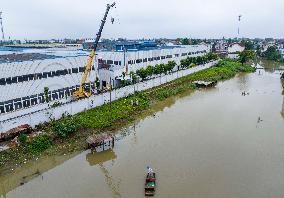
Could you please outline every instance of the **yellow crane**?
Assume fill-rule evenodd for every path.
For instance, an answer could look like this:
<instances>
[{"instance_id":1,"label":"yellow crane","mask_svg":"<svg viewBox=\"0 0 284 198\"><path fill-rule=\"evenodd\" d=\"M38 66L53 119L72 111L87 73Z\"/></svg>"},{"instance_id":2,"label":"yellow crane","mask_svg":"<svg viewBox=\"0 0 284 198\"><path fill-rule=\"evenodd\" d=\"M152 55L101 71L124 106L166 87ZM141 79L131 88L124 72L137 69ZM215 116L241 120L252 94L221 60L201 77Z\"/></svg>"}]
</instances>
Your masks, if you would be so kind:
<instances>
[{"instance_id":1,"label":"yellow crane","mask_svg":"<svg viewBox=\"0 0 284 198\"><path fill-rule=\"evenodd\" d=\"M85 90L85 85L87 77L91 68L94 57L96 53L96 51L101 35L103 29L108 15L110 9L115 6L116 3L115 2L112 4L107 4L107 8L103 19L101 22L101 24L93 47L86 66L81 82L80 86L78 90L74 91L73 96L74 97L78 99L88 97L90 97L92 93L91 92L91 87L90 85L90 90L88 91Z\"/></svg>"}]
</instances>

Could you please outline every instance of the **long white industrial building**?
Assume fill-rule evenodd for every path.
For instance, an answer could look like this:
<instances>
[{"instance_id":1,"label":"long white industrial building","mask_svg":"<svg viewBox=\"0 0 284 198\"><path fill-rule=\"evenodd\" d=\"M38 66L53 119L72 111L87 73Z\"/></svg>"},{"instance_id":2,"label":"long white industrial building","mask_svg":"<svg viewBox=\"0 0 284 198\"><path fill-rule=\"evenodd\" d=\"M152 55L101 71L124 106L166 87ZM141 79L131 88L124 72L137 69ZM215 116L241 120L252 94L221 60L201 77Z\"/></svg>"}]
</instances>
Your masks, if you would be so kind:
<instances>
[{"instance_id":1,"label":"long white industrial building","mask_svg":"<svg viewBox=\"0 0 284 198\"><path fill-rule=\"evenodd\" d=\"M65 99L70 97L73 91L79 87L88 57L89 56L66 56L62 57L40 60L33 60L17 62L0 63L0 115L26 108L31 108L31 107L44 102L44 87L49 87L49 97L51 101L55 101ZM200 56L208 53L211 47L204 45L197 45L193 46L182 46L160 47L149 50L105 52L98 52L90 73L86 81L94 82L97 75L101 82L102 87L112 79L113 86L117 85L127 67L128 72L136 70L149 65L154 65L168 62L172 60L179 64L181 59L191 56Z\"/></svg>"}]
</instances>

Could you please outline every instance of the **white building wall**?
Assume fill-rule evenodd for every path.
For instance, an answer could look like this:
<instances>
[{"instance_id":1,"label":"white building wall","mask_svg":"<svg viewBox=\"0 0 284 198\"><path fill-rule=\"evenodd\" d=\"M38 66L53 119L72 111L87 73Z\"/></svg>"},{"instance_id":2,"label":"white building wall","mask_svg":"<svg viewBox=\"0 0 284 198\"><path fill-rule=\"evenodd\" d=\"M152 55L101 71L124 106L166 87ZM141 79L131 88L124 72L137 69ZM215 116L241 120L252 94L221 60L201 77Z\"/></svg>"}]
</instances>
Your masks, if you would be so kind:
<instances>
[{"instance_id":1,"label":"white building wall","mask_svg":"<svg viewBox=\"0 0 284 198\"><path fill-rule=\"evenodd\" d=\"M8 130L23 124L28 124L34 127L39 124L49 121L54 118L55 119L60 119L63 113L67 113L73 115L83 111L89 109L99 106L110 101L110 96L109 92L98 95L94 95L89 98L71 102L68 102L58 107L51 107L47 104L39 104L30 108L25 109L11 112L4 114L0 115L0 133L4 133ZM166 75L146 81L142 82L126 87L112 91L112 101L129 95L134 93L134 89L140 91L155 87L160 85L201 70L211 67L217 63L217 61L206 64L188 69L175 72L171 74Z\"/></svg>"},{"instance_id":2,"label":"white building wall","mask_svg":"<svg viewBox=\"0 0 284 198\"><path fill-rule=\"evenodd\" d=\"M81 81L83 73L79 72L80 73L75 73L64 75L45 78L9 84L4 85L0 85L0 102L32 95L36 94L43 93L44 87L48 87L50 91L72 86L79 85ZM40 73L53 71L67 69L77 68L86 66L88 58L87 56L78 56L76 57L70 57L40 60L19 62L5 63L0 64L0 79L5 78L25 75L30 74ZM87 78L87 82L94 81L95 77L95 71L91 71Z\"/></svg>"},{"instance_id":3,"label":"white building wall","mask_svg":"<svg viewBox=\"0 0 284 198\"><path fill-rule=\"evenodd\" d=\"M232 44L232 45L228 47L228 53L236 53L241 52L245 50L245 47L242 46L238 44Z\"/></svg>"},{"instance_id":4,"label":"white building wall","mask_svg":"<svg viewBox=\"0 0 284 198\"><path fill-rule=\"evenodd\" d=\"M49 59L29 61L5 63L0 63L0 79L31 74L48 72L52 72L65 69L70 70L76 68L84 69L78 73L70 73L63 75L50 77L3 85L0 84L0 113L12 111L23 107L16 106L15 101L10 102L10 100L21 99L21 98L35 95L35 99L40 103L40 96L36 94L43 94L44 90L44 87L48 87L50 92L68 87L72 87L80 85L84 70L88 60L88 56L72 56L66 57ZM163 63L165 64L172 59L179 65L181 59L186 58L186 56L181 56L184 52L188 56L203 56L205 53L194 54L197 52L209 51L211 47L204 45L196 45L194 46L190 45L188 46L184 46L172 48L130 52L98 52L93 63L93 65L96 71L98 59L120 61L122 65L114 65L108 70L102 68L99 72L91 71L87 78L86 83L90 81L94 82L98 73L102 86L102 81L109 82L110 78L113 80L112 85L116 86L117 81L115 79L119 76L122 80L122 73L126 71L125 65L128 65L128 72L135 71L143 67L145 68L149 65L154 65ZM147 58L160 57L160 60L156 60L149 62ZM173 58L161 59L162 56L168 56L170 54ZM62 100L62 95L59 97L54 97L54 100ZM18 103L31 100L31 98L22 100ZM142 63L136 63L137 59L142 59ZM133 64L129 64L127 63L131 60ZM143 62L143 59L147 59L147 62ZM192 55L188 55L188 53L193 53ZM36 104L32 103L31 106Z\"/></svg>"},{"instance_id":5,"label":"white building wall","mask_svg":"<svg viewBox=\"0 0 284 198\"><path fill-rule=\"evenodd\" d=\"M117 77L122 77L122 72L126 72L126 64L128 68L128 73L132 72L136 72L138 69L145 68L150 65L154 66L157 64L166 64L170 61L175 61L180 66L180 60L189 57L203 56L210 51L210 46L204 45L187 45L179 47L167 49L160 49L140 51L122 52L98 52L98 59L108 60L112 60L121 61L121 66L116 66L115 69L108 70L104 69L99 69L99 77L101 82L104 81L109 82L110 78L114 79ZM173 57L159 60L148 61L148 58L167 56L170 55ZM141 63L136 63L138 59L142 59ZM195 54L196 52L200 52L207 51L204 53ZM136 62L129 65L129 61ZM186 56L182 56L183 52L187 54ZM188 53L195 53L189 56ZM147 59L147 63L142 60ZM124 64L125 61L125 66Z\"/></svg>"}]
</instances>

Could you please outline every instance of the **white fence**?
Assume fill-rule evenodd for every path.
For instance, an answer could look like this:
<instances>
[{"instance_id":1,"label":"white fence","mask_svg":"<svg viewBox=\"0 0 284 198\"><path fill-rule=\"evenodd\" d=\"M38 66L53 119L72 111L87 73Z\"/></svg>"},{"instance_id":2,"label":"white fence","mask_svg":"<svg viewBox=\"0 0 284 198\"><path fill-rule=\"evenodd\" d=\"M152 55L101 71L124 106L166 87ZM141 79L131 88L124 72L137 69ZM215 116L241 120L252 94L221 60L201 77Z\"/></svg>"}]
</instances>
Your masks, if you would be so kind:
<instances>
[{"instance_id":1,"label":"white fence","mask_svg":"<svg viewBox=\"0 0 284 198\"><path fill-rule=\"evenodd\" d=\"M95 107L100 106L110 101L110 93L106 92L98 95L94 95L88 98L76 101L66 103L58 107L51 107L47 104L41 104L25 109L1 115L0 120L0 133L4 133L8 130L23 124L28 124L33 127L41 123L49 121L51 119L60 119L63 114L68 114L72 115L76 114L85 110L91 109ZM176 79L190 74L207 68L211 67L216 64L216 61L210 63L192 68L175 72L174 73L155 78L149 80L125 87L118 89L112 91L111 95L111 99L114 100L125 97L134 93L134 91L142 91L148 89L167 83Z\"/></svg>"}]
</instances>

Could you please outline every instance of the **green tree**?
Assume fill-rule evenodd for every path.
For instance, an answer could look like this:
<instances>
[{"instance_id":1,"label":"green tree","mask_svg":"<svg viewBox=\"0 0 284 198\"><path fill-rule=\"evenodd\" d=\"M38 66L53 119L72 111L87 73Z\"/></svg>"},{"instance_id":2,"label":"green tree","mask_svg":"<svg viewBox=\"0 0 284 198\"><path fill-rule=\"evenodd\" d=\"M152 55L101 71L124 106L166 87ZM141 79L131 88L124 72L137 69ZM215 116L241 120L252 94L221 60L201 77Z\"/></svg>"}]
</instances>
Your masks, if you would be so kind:
<instances>
[{"instance_id":1,"label":"green tree","mask_svg":"<svg viewBox=\"0 0 284 198\"><path fill-rule=\"evenodd\" d=\"M146 79L148 75L146 69L142 68L138 70L137 69L136 74L141 78L143 79L141 80L145 80Z\"/></svg>"},{"instance_id":2,"label":"green tree","mask_svg":"<svg viewBox=\"0 0 284 198\"><path fill-rule=\"evenodd\" d=\"M255 57L255 52L252 50L245 50L239 53L239 62L243 63L242 64L242 65L248 61L254 59Z\"/></svg>"},{"instance_id":3,"label":"green tree","mask_svg":"<svg viewBox=\"0 0 284 198\"><path fill-rule=\"evenodd\" d=\"M168 72L172 72L172 71L176 65L176 62L174 61L169 61L167 65L166 63L166 69Z\"/></svg>"},{"instance_id":4,"label":"green tree","mask_svg":"<svg viewBox=\"0 0 284 198\"><path fill-rule=\"evenodd\" d=\"M252 41L248 40L244 41L246 40L243 40L242 43L245 47L245 50L254 50L254 43Z\"/></svg>"},{"instance_id":5,"label":"green tree","mask_svg":"<svg viewBox=\"0 0 284 198\"><path fill-rule=\"evenodd\" d=\"M164 67L163 64L157 64L154 68L154 74L157 75L161 75L163 72Z\"/></svg>"},{"instance_id":6,"label":"green tree","mask_svg":"<svg viewBox=\"0 0 284 198\"><path fill-rule=\"evenodd\" d=\"M189 39L188 38L184 38L180 40L181 44L184 45L189 45Z\"/></svg>"},{"instance_id":7,"label":"green tree","mask_svg":"<svg viewBox=\"0 0 284 198\"><path fill-rule=\"evenodd\" d=\"M101 89L100 88L100 81L98 77L96 77L95 84L97 90Z\"/></svg>"},{"instance_id":8,"label":"green tree","mask_svg":"<svg viewBox=\"0 0 284 198\"><path fill-rule=\"evenodd\" d=\"M49 88L48 87L44 87L44 97L46 102L48 103L49 101L49 94L48 96Z\"/></svg>"},{"instance_id":9,"label":"green tree","mask_svg":"<svg viewBox=\"0 0 284 198\"><path fill-rule=\"evenodd\" d=\"M281 58L281 54L280 53L275 46L270 46L272 47L268 47L268 48L264 53L264 57L269 60L273 60L276 61L280 59Z\"/></svg>"},{"instance_id":10,"label":"green tree","mask_svg":"<svg viewBox=\"0 0 284 198\"><path fill-rule=\"evenodd\" d=\"M154 73L154 67L150 65L148 66L147 66L146 70L147 76L152 76Z\"/></svg>"},{"instance_id":11,"label":"green tree","mask_svg":"<svg viewBox=\"0 0 284 198\"><path fill-rule=\"evenodd\" d=\"M182 69L184 69L188 68L189 64L189 59L187 58L185 59L183 59L180 61Z\"/></svg>"}]
</instances>

